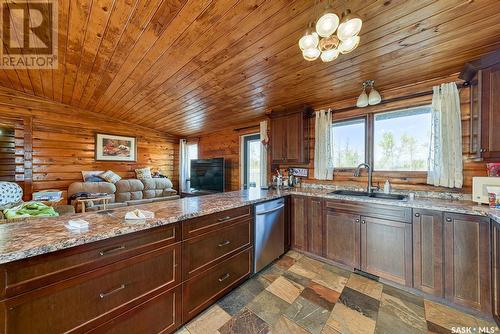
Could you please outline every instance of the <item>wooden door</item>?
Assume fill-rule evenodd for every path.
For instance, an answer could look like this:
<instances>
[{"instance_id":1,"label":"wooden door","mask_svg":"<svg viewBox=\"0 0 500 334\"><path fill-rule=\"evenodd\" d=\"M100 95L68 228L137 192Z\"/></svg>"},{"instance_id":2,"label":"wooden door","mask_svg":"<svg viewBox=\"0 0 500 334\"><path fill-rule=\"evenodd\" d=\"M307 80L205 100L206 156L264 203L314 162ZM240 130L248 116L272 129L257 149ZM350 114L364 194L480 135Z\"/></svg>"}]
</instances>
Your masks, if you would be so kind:
<instances>
[{"instance_id":1,"label":"wooden door","mask_svg":"<svg viewBox=\"0 0 500 334\"><path fill-rule=\"evenodd\" d=\"M500 109L500 64L496 65L481 71L481 112L482 124L481 128L482 156L485 161L496 161L500 160L500 138L498 131L500 128L500 118L497 113Z\"/></svg>"},{"instance_id":2,"label":"wooden door","mask_svg":"<svg viewBox=\"0 0 500 334\"><path fill-rule=\"evenodd\" d=\"M307 198L306 210L307 220L308 252L319 256L323 256L323 240L324 236L323 225L323 207L321 198Z\"/></svg>"},{"instance_id":3,"label":"wooden door","mask_svg":"<svg viewBox=\"0 0 500 334\"><path fill-rule=\"evenodd\" d=\"M493 282L492 286L494 291L493 298L494 298L493 309L493 313L496 321L500 326L500 223L493 223L493 239L492 237L493 243Z\"/></svg>"},{"instance_id":4,"label":"wooden door","mask_svg":"<svg viewBox=\"0 0 500 334\"><path fill-rule=\"evenodd\" d=\"M362 216L361 219L361 269L367 272L403 285L412 286L412 224Z\"/></svg>"},{"instance_id":5,"label":"wooden door","mask_svg":"<svg viewBox=\"0 0 500 334\"><path fill-rule=\"evenodd\" d=\"M443 212L421 209L413 209L413 266L414 288L418 289L424 292L440 297L444 296L443 276L444 272L443 251Z\"/></svg>"},{"instance_id":6,"label":"wooden door","mask_svg":"<svg viewBox=\"0 0 500 334\"><path fill-rule=\"evenodd\" d=\"M452 302L468 307L474 308L489 313L491 310L491 293L490 284L491 280L490 243L490 220L485 217L447 213L444 215L445 223L445 297Z\"/></svg>"},{"instance_id":7,"label":"wooden door","mask_svg":"<svg viewBox=\"0 0 500 334\"><path fill-rule=\"evenodd\" d=\"M336 262L343 264L352 268L360 268L360 216L355 214L336 212L333 210L325 210L325 257Z\"/></svg>"},{"instance_id":8,"label":"wooden door","mask_svg":"<svg viewBox=\"0 0 500 334\"><path fill-rule=\"evenodd\" d=\"M272 162L276 164L283 163L285 159L286 151L285 153L286 141L286 130L287 132L286 123L286 117L278 117L280 118L275 118L271 120L271 139L270 137L271 144L271 148Z\"/></svg>"},{"instance_id":9,"label":"wooden door","mask_svg":"<svg viewBox=\"0 0 500 334\"><path fill-rule=\"evenodd\" d=\"M292 196L291 203L292 203L291 216L292 238L292 248L300 250L307 250L307 226L306 203L306 198L299 196Z\"/></svg>"}]
</instances>

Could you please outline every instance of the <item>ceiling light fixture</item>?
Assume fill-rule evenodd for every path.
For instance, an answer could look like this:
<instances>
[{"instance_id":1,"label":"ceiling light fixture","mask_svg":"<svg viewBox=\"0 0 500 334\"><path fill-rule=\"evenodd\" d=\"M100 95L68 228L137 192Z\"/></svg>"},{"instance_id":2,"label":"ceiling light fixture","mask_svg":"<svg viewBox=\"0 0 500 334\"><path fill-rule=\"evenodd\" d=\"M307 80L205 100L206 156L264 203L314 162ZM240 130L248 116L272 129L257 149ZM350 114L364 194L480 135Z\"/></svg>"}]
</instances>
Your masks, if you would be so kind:
<instances>
[{"instance_id":1,"label":"ceiling light fixture","mask_svg":"<svg viewBox=\"0 0 500 334\"><path fill-rule=\"evenodd\" d=\"M353 51L359 45L360 39L359 35L362 25L362 20L358 15L351 13L350 9L346 8L340 19L338 15L333 12L332 0L325 0L325 8L322 15L318 18L315 25L310 21L304 35L299 41L299 46L305 59L309 61L313 61L320 57L323 62L329 62L335 60L340 54L346 54ZM314 7L314 16L317 17L317 8L322 0L315 0Z\"/></svg>"},{"instance_id":2,"label":"ceiling light fixture","mask_svg":"<svg viewBox=\"0 0 500 334\"><path fill-rule=\"evenodd\" d=\"M356 106L360 108L365 107L369 105L374 105L379 104L382 100L380 93L375 89L374 84L374 80L366 80L363 84L363 90L357 100ZM365 93L367 89L371 89L370 90L369 94Z\"/></svg>"}]
</instances>

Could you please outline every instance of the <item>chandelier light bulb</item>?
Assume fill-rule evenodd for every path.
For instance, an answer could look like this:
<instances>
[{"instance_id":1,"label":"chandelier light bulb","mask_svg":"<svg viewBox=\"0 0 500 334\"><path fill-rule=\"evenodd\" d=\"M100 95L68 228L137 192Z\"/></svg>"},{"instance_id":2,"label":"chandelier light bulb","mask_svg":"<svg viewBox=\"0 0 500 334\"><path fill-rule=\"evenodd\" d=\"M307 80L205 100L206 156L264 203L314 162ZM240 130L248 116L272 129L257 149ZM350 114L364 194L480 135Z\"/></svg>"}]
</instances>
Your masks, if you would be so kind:
<instances>
[{"instance_id":1,"label":"chandelier light bulb","mask_svg":"<svg viewBox=\"0 0 500 334\"><path fill-rule=\"evenodd\" d=\"M367 93L366 95L366 90L364 87L363 90L360 96L358 97L356 105L357 107L362 108L368 106L369 103L368 98L369 100Z\"/></svg>"},{"instance_id":2,"label":"chandelier light bulb","mask_svg":"<svg viewBox=\"0 0 500 334\"><path fill-rule=\"evenodd\" d=\"M339 18L336 14L332 13L324 13L318 20L316 24L316 31L320 37L328 37L332 35L337 29L339 25Z\"/></svg>"},{"instance_id":3,"label":"chandelier light bulb","mask_svg":"<svg viewBox=\"0 0 500 334\"><path fill-rule=\"evenodd\" d=\"M319 43L319 47L322 52L331 50L337 48L340 42L337 36L333 35L331 36L326 38L322 38Z\"/></svg>"},{"instance_id":4,"label":"chandelier light bulb","mask_svg":"<svg viewBox=\"0 0 500 334\"><path fill-rule=\"evenodd\" d=\"M321 52L318 48L310 48L303 50L303 56L305 60L309 61L313 61L317 59L320 56Z\"/></svg>"},{"instance_id":5,"label":"chandelier light bulb","mask_svg":"<svg viewBox=\"0 0 500 334\"><path fill-rule=\"evenodd\" d=\"M380 103L382 99L380 94L372 85L368 98L368 103L371 105L375 105Z\"/></svg>"},{"instance_id":6,"label":"chandelier light bulb","mask_svg":"<svg viewBox=\"0 0 500 334\"><path fill-rule=\"evenodd\" d=\"M304 50L312 48L316 48L318 46L319 40L318 34L315 32L309 33L305 32L307 33L299 40L299 45L300 49L304 51Z\"/></svg>"},{"instance_id":7,"label":"chandelier light bulb","mask_svg":"<svg viewBox=\"0 0 500 334\"><path fill-rule=\"evenodd\" d=\"M362 25L362 21L360 17L356 15L351 13L348 9L343 16L342 21L338 27L337 34L341 41L345 41L353 37L358 35L361 29Z\"/></svg>"},{"instance_id":8,"label":"chandelier light bulb","mask_svg":"<svg viewBox=\"0 0 500 334\"><path fill-rule=\"evenodd\" d=\"M339 50L342 54L346 54L352 51L358 46L360 41L360 37L359 36L355 36L341 42L339 46Z\"/></svg>"},{"instance_id":9,"label":"chandelier light bulb","mask_svg":"<svg viewBox=\"0 0 500 334\"><path fill-rule=\"evenodd\" d=\"M336 59L339 55L339 51L337 49L333 49L331 50L323 51L321 54L321 60L324 62L330 62Z\"/></svg>"}]
</instances>

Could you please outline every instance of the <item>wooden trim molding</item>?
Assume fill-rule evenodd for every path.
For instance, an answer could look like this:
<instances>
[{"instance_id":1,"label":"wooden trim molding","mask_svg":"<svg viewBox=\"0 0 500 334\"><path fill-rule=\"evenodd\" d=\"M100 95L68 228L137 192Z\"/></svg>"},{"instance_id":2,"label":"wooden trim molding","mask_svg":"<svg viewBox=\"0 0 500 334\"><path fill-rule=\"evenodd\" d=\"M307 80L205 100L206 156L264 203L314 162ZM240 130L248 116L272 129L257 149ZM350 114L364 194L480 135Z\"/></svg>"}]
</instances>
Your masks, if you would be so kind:
<instances>
[{"instance_id":1,"label":"wooden trim molding","mask_svg":"<svg viewBox=\"0 0 500 334\"><path fill-rule=\"evenodd\" d=\"M33 121L32 117L24 117L23 121L24 135L24 197L24 201L31 200L32 196L33 188Z\"/></svg>"}]
</instances>

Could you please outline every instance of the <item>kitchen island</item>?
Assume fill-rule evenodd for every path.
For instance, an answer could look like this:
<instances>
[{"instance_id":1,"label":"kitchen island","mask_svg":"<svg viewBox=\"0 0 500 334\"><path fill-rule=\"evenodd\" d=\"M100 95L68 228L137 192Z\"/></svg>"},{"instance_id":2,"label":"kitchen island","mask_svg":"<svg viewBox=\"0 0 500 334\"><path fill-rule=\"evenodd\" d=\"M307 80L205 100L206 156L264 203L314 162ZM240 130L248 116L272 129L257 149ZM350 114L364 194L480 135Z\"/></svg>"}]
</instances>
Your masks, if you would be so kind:
<instances>
[{"instance_id":1,"label":"kitchen island","mask_svg":"<svg viewBox=\"0 0 500 334\"><path fill-rule=\"evenodd\" d=\"M443 239L444 220L451 217L461 236L472 235L468 242L474 242L473 233L476 229L489 237L490 221L500 225L496 211L470 202L429 199L401 201L329 194L330 190L301 188L283 191L252 189L143 205L100 212L74 215L90 222L86 230L71 230L66 227L67 217L28 220L0 225L0 258L2 274L1 303L1 321L4 333L33 333L51 331L106 333L134 332L131 328L147 332L172 332L251 276L253 264L253 204L287 196L289 218L286 231L289 246L322 259L354 269L358 267L410 289L417 289L445 299L445 284L440 282L431 288L414 274L426 269L421 259L412 259L426 245L421 239L419 245L412 245L412 238L434 238L421 227L433 224ZM380 250L375 238L367 244L372 232L398 241L389 247L400 247L404 252L392 251L402 259L401 268L390 274L384 271L384 263L359 262L361 253L369 244L373 253ZM464 305L487 313L496 297L483 301L485 292L492 291L489 277L483 277L497 271L488 264L477 276L476 286L481 286L477 299L474 291L465 291L470 300L479 300ZM133 223L124 220L126 212L136 208L155 212L155 218ZM482 265L490 260L489 254L470 254L458 261ZM432 278L443 277L445 270L433 266ZM456 277L461 277L461 267L451 268ZM490 242L483 240L481 249L490 249ZM450 302L460 302L460 296L451 296ZM346 243L352 231L353 243ZM433 258L439 254L425 252Z\"/></svg>"}]
</instances>

